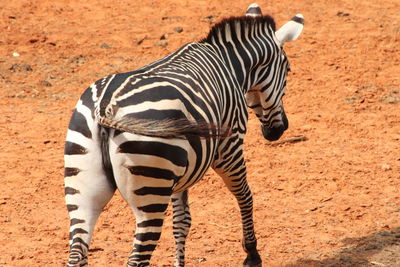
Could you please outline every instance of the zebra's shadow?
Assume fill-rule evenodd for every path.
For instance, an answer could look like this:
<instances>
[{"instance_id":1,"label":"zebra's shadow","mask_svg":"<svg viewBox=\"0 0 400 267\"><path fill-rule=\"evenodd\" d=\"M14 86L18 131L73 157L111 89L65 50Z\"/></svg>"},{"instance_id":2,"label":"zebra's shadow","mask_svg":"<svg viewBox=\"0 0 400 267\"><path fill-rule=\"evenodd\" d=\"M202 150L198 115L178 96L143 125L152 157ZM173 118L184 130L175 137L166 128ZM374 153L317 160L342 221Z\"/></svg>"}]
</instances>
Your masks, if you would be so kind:
<instances>
[{"instance_id":1,"label":"zebra's shadow","mask_svg":"<svg viewBox=\"0 0 400 267\"><path fill-rule=\"evenodd\" d=\"M391 267L400 266L400 227L396 227L386 231L376 232L370 235L358 238L346 238L342 240L344 248L339 253L332 257L323 260L307 259L301 259L293 263L285 265L285 267Z\"/></svg>"}]
</instances>

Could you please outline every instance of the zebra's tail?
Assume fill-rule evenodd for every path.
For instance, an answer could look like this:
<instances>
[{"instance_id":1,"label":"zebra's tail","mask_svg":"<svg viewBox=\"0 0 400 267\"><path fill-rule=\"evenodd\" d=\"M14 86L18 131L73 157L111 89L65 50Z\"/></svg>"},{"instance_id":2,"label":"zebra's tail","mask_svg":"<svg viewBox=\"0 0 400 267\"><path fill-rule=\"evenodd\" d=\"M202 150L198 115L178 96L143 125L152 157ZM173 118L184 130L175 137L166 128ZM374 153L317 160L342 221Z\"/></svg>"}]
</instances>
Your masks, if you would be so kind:
<instances>
[{"instance_id":1,"label":"zebra's tail","mask_svg":"<svg viewBox=\"0 0 400 267\"><path fill-rule=\"evenodd\" d=\"M226 127L222 127L211 123L197 121L193 122L186 119L157 120L141 119L130 117L125 117L118 119L107 116L101 116L97 118L99 123L102 127L111 128L124 132L153 137L170 138L183 138L186 136L196 136L204 138L221 138L229 136L231 133L230 129Z\"/></svg>"}]
</instances>

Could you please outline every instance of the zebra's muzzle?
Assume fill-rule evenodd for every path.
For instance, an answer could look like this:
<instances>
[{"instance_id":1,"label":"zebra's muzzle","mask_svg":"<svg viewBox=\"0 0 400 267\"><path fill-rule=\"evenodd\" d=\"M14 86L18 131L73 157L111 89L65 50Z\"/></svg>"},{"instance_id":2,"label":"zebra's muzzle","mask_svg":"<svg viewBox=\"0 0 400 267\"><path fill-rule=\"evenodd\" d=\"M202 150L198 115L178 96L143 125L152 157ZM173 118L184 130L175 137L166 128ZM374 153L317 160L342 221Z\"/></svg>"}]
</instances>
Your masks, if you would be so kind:
<instances>
[{"instance_id":1,"label":"zebra's muzzle","mask_svg":"<svg viewBox=\"0 0 400 267\"><path fill-rule=\"evenodd\" d=\"M286 115L282 106L281 119L282 119L281 124L275 125L274 123L273 125L269 124L261 124L261 128L264 138L270 141L275 141L279 139L282 135L284 131L288 129L289 123Z\"/></svg>"},{"instance_id":2,"label":"zebra's muzzle","mask_svg":"<svg viewBox=\"0 0 400 267\"><path fill-rule=\"evenodd\" d=\"M275 141L279 139L287 128L282 124L281 125L274 127L264 127L262 124L261 127L262 133L265 139L269 140L270 141Z\"/></svg>"}]
</instances>

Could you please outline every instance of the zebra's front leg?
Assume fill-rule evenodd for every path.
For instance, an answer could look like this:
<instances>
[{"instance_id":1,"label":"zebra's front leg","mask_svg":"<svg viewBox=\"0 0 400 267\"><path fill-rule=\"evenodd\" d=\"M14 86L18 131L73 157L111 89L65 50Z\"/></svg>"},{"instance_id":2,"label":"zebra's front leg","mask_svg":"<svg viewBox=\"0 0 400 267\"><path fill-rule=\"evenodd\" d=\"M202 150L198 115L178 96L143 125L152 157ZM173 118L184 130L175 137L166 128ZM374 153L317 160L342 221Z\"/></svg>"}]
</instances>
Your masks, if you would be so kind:
<instances>
[{"instance_id":1,"label":"zebra's front leg","mask_svg":"<svg viewBox=\"0 0 400 267\"><path fill-rule=\"evenodd\" d=\"M174 267L181 267L185 265L185 244L187 235L188 235L191 224L191 218L188 200L188 192L187 190L177 194L172 195L173 220L173 232L175 240L176 246L175 262Z\"/></svg>"},{"instance_id":2,"label":"zebra's front leg","mask_svg":"<svg viewBox=\"0 0 400 267\"><path fill-rule=\"evenodd\" d=\"M243 229L243 247L247 255L246 259L244 261L243 266L250 267L262 267L262 261L257 249L257 242L254 229L253 214L253 201L251 192L246 179L246 168L244 159L240 149L238 149L235 157L231 157L231 160L226 159L216 163L213 168L223 179L230 192L236 197L240 209Z\"/></svg>"}]
</instances>

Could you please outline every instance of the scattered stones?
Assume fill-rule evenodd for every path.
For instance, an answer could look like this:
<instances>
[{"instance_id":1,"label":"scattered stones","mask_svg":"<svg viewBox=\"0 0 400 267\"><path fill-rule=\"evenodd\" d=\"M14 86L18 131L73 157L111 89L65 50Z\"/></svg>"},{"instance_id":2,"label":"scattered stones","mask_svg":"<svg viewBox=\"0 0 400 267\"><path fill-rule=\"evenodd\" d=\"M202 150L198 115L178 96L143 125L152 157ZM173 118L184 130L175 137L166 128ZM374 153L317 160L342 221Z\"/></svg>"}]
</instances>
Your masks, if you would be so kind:
<instances>
[{"instance_id":1,"label":"scattered stones","mask_svg":"<svg viewBox=\"0 0 400 267\"><path fill-rule=\"evenodd\" d=\"M385 163L381 165L381 168L386 171L391 170L392 169L390 165Z\"/></svg>"},{"instance_id":2,"label":"scattered stones","mask_svg":"<svg viewBox=\"0 0 400 267\"><path fill-rule=\"evenodd\" d=\"M163 40L158 42L154 45L158 46L165 47L168 45L168 40Z\"/></svg>"},{"instance_id":3,"label":"scattered stones","mask_svg":"<svg viewBox=\"0 0 400 267\"><path fill-rule=\"evenodd\" d=\"M390 104L394 104L398 102L400 102L400 91L396 89L391 89L393 90L389 90L388 93L383 96L382 95L382 100L387 103Z\"/></svg>"},{"instance_id":4,"label":"scattered stones","mask_svg":"<svg viewBox=\"0 0 400 267\"><path fill-rule=\"evenodd\" d=\"M160 40L166 40L168 36L168 34L166 33L160 36Z\"/></svg>"},{"instance_id":5,"label":"scattered stones","mask_svg":"<svg viewBox=\"0 0 400 267\"><path fill-rule=\"evenodd\" d=\"M370 250L375 250L379 248L376 244L370 244L368 245L363 249L367 251Z\"/></svg>"},{"instance_id":6,"label":"scattered stones","mask_svg":"<svg viewBox=\"0 0 400 267\"><path fill-rule=\"evenodd\" d=\"M322 202L327 202L333 199L333 197L327 197L329 198L325 198L320 201Z\"/></svg>"},{"instance_id":7,"label":"scattered stones","mask_svg":"<svg viewBox=\"0 0 400 267\"><path fill-rule=\"evenodd\" d=\"M147 37L148 36L144 36L144 37L137 40L136 43L138 45L142 44L143 42Z\"/></svg>"},{"instance_id":8,"label":"scattered stones","mask_svg":"<svg viewBox=\"0 0 400 267\"><path fill-rule=\"evenodd\" d=\"M345 17L350 16L350 13L346 13L346 12L339 11L339 13L338 11L336 15L339 17Z\"/></svg>"},{"instance_id":9,"label":"scattered stones","mask_svg":"<svg viewBox=\"0 0 400 267\"><path fill-rule=\"evenodd\" d=\"M71 59L71 63L80 64L81 64L85 63L86 59L84 55L78 55L80 56L76 56Z\"/></svg>"},{"instance_id":10,"label":"scattered stones","mask_svg":"<svg viewBox=\"0 0 400 267\"><path fill-rule=\"evenodd\" d=\"M168 20L177 19L181 19L184 17L180 16L166 16L161 18L163 19L161 20Z\"/></svg>"},{"instance_id":11,"label":"scattered stones","mask_svg":"<svg viewBox=\"0 0 400 267\"><path fill-rule=\"evenodd\" d=\"M20 99L25 98L27 97L25 91L23 90L11 96L13 98L22 98Z\"/></svg>"},{"instance_id":12,"label":"scattered stones","mask_svg":"<svg viewBox=\"0 0 400 267\"><path fill-rule=\"evenodd\" d=\"M209 23L209 24L213 24L217 16L213 15L207 15L209 16L205 16L202 20Z\"/></svg>"},{"instance_id":13,"label":"scattered stones","mask_svg":"<svg viewBox=\"0 0 400 267\"><path fill-rule=\"evenodd\" d=\"M375 266L378 266L384 267L388 266L384 264L376 261L372 261L369 263Z\"/></svg>"},{"instance_id":14,"label":"scattered stones","mask_svg":"<svg viewBox=\"0 0 400 267\"><path fill-rule=\"evenodd\" d=\"M198 258L197 260L199 263L204 262L208 261L207 260L206 258Z\"/></svg>"},{"instance_id":15,"label":"scattered stones","mask_svg":"<svg viewBox=\"0 0 400 267\"><path fill-rule=\"evenodd\" d=\"M106 49L110 49L112 47L106 43L102 43L100 46L100 48Z\"/></svg>"},{"instance_id":16,"label":"scattered stones","mask_svg":"<svg viewBox=\"0 0 400 267\"><path fill-rule=\"evenodd\" d=\"M8 69L13 72L30 71L33 71L32 67L30 66L32 65L26 64L21 64L15 63L17 64L14 64Z\"/></svg>"},{"instance_id":17,"label":"scattered stones","mask_svg":"<svg viewBox=\"0 0 400 267\"><path fill-rule=\"evenodd\" d=\"M37 43L39 42L44 43L48 40L48 37L44 35L39 35L41 36L36 36L28 40L28 42L32 44Z\"/></svg>"},{"instance_id":18,"label":"scattered stones","mask_svg":"<svg viewBox=\"0 0 400 267\"><path fill-rule=\"evenodd\" d=\"M175 27L174 30L175 32L179 33L183 32L183 27L177 26L179 27Z\"/></svg>"},{"instance_id":19,"label":"scattered stones","mask_svg":"<svg viewBox=\"0 0 400 267\"><path fill-rule=\"evenodd\" d=\"M50 87L53 85L51 83L45 80L41 80L40 83L42 86Z\"/></svg>"}]
</instances>

